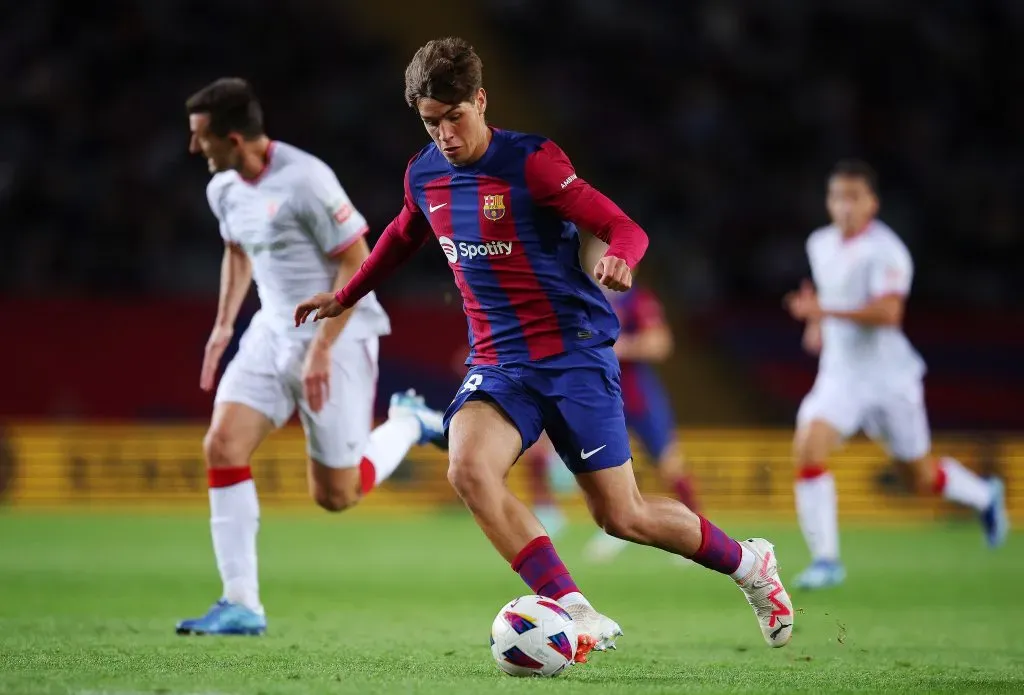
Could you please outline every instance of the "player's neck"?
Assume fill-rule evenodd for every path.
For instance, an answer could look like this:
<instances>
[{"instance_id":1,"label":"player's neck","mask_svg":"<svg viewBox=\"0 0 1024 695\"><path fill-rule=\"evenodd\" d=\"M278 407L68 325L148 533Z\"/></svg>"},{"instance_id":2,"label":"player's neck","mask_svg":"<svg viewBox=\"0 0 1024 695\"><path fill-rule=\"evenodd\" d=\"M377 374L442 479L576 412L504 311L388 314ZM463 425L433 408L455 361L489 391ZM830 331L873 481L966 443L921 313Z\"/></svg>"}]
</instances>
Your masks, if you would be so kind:
<instances>
[{"instance_id":1,"label":"player's neck","mask_svg":"<svg viewBox=\"0 0 1024 695\"><path fill-rule=\"evenodd\" d=\"M493 131L487 126L485 137L482 143L474 153L471 159L467 161L465 165L468 166L475 164L482 159L487 152L493 137Z\"/></svg>"},{"instance_id":2,"label":"player's neck","mask_svg":"<svg viewBox=\"0 0 1024 695\"><path fill-rule=\"evenodd\" d=\"M258 180L269 164L273 142L265 135L245 143L240 167L238 169L240 176L247 181L252 182Z\"/></svg>"},{"instance_id":3,"label":"player's neck","mask_svg":"<svg viewBox=\"0 0 1024 695\"><path fill-rule=\"evenodd\" d=\"M870 228L874 220L872 219L866 223L858 227L846 228L841 228L842 237L845 242L861 236Z\"/></svg>"}]
</instances>

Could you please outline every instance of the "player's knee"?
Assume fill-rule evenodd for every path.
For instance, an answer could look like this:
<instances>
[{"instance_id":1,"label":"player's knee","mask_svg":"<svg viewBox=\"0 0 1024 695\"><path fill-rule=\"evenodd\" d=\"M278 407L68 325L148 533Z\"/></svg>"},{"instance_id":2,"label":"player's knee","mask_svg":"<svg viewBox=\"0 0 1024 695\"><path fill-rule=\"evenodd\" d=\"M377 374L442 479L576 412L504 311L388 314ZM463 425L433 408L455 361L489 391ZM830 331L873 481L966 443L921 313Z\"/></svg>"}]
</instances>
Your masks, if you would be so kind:
<instances>
[{"instance_id":1,"label":"player's knee","mask_svg":"<svg viewBox=\"0 0 1024 695\"><path fill-rule=\"evenodd\" d=\"M241 447L237 445L229 432L219 428L212 428L206 432L203 442L204 457L209 468L221 468L243 466L248 465L247 461Z\"/></svg>"},{"instance_id":2,"label":"player's knee","mask_svg":"<svg viewBox=\"0 0 1024 695\"><path fill-rule=\"evenodd\" d=\"M464 456L453 453L450 458L450 463L447 474L447 478L452 487L464 501L470 502L479 497L495 482L486 467L472 455Z\"/></svg>"},{"instance_id":3,"label":"player's knee","mask_svg":"<svg viewBox=\"0 0 1024 695\"><path fill-rule=\"evenodd\" d=\"M798 428L793 444L794 462L799 469L811 465L821 465L828 457L838 436L835 430L825 422L818 420L814 420Z\"/></svg>"},{"instance_id":4,"label":"player's knee","mask_svg":"<svg viewBox=\"0 0 1024 695\"><path fill-rule=\"evenodd\" d=\"M618 538L643 543L646 536L643 511L641 506L636 504L606 504L596 506L591 508L592 515L598 526L608 534Z\"/></svg>"},{"instance_id":5,"label":"player's knee","mask_svg":"<svg viewBox=\"0 0 1024 695\"><path fill-rule=\"evenodd\" d=\"M636 542L645 542L646 537L642 514L633 509L616 509L607 513L599 523L606 533L615 537Z\"/></svg>"},{"instance_id":6,"label":"player's knee","mask_svg":"<svg viewBox=\"0 0 1024 695\"><path fill-rule=\"evenodd\" d=\"M358 489L339 486L316 486L312 494L317 505L326 511L335 513L343 511L356 505L362 497Z\"/></svg>"}]
</instances>

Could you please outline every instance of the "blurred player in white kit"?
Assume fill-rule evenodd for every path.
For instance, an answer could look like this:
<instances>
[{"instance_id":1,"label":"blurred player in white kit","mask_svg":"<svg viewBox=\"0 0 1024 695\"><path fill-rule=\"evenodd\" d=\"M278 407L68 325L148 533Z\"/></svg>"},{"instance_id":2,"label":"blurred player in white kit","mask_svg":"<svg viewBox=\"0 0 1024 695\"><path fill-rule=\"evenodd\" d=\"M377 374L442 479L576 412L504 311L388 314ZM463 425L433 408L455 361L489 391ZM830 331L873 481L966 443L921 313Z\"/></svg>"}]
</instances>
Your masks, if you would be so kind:
<instances>
[{"instance_id":1,"label":"blurred player in white kit","mask_svg":"<svg viewBox=\"0 0 1024 695\"><path fill-rule=\"evenodd\" d=\"M190 152L207 158L212 177L206 192L225 244L218 311L202 364L200 387L213 391L220 360L232 337L235 319L254 278L261 304L217 387L212 421L203 446L208 469L213 543L224 592L204 617L178 622L178 634L262 634L268 625L258 591L256 543L260 511L249 458L271 431L287 423L296 409L306 435L309 491L316 503L330 512L347 509L392 474L413 444L442 441L441 414L431 410L411 391L392 396L388 421L371 432L378 370L378 337L390 333L389 318L371 292L353 310L336 319L295 327L294 306L311 294L343 287L369 255L366 220L353 206L332 170L318 158L285 143L271 141L264 132L262 110L247 82L224 77L189 97L186 105L191 131Z\"/></svg>"},{"instance_id":2,"label":"blurred player in white kit","mask_svg":"<svg viewBox=\"0 0 1024 695\"><path fill-rule=\"evenodd\" d=\"M846 571L839 558L836 483L824 464L832 451L859 430L883 444L894 458L912 465L919 493L936 494L977 510L989 546L1002 545L1008 530L1002 481L981 478L953 458L933 456L923 390L924 362L903 333L901 324L914 270L909 251L894 231L875 217L879 208L875 170L863 162L850 160L838 163L829 177L826 203L833 224L811 233L806 245L813 278L784 299L792 317L806 323L802 345L813 354L820 354L818 377L799 409L794 447L797 468L796 501L799 522L813 562L795 581L799 587L812 590L842 583Z\"/></svg>"}]
</instances>

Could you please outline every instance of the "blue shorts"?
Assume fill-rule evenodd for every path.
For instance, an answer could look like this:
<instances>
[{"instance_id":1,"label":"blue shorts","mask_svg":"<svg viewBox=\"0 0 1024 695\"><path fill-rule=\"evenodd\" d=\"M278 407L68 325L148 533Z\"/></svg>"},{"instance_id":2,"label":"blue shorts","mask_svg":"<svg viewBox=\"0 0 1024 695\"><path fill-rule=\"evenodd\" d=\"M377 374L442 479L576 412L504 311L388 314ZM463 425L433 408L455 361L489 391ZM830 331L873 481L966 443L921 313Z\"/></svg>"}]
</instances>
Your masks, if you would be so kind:
<instances>
[{"instance_id":1,"label":"blue shorts","mask_svg":"<svg viewBox=\"0 0 1024 695\"><path fill-rule=\"evenodd\" d=\"M624 414L618 361L611 347L594 347L581 349L534 362L474 366L468 372L461 387L443 417L446 435L454 414L469 400L489 400L503 410L520 432L523 452L535 443L543 431L547 432L555 450L573 473L583 473L622 465L632 457Z\"/></svg>"}]
</instances>

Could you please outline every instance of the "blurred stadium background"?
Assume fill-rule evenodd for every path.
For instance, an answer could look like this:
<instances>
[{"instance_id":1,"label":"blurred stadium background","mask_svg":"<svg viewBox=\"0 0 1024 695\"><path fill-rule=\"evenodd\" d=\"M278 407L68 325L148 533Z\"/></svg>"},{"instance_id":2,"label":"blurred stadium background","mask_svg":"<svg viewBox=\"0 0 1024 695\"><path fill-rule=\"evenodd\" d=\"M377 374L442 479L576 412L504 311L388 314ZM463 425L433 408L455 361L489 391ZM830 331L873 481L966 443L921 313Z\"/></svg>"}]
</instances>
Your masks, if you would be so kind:
<instances>
[{"instance_id":1,"label":"blurred stadium background","mask_svg":"<svg viewBox=\"0 0 1024 695\"><path fill-rule=\"evenodd\" d=\"M1010 0L978 2L629 2L490 0L441 9L429 3L231 0L65 3L43 0L0 9L0 58L9 75L0 123L0 207L5 251L0 258L0 360L6 367L0 398L0 489L10 505L205 503L200 441L212 400L196 387L202 350L214 315L221 247L203 192L208 175L202 162L188 157L183 99L219 75L247 76L262 96L270 134L324 157L379 234L399 206L404 163L426 140L402 100L402 71L415 46L436 33L470 36L483 57L494 125L549 134L572 155L581 174L601 187L648 230L653 246L640 275L665 301L678 343L677 356L663 369L708 510L745 509L751 495L768 495L781 517L791 517L788 430L816 365L799 347L799 329L780 309L780 296L808 274L802 241L823 219L823 177L836 158L853 155L872 161L882 174L883 216L909 244L918 266L906 329L930 365L926 394L937 438L955 447L969 465L1006 476L1013 513L1024 508L1024 360L1022 204L1024 200L1023 4ZM396 329L383 341L379 409L392 390L414 386L436 404L447 403L462 376L453 363L465 344L464 322L442 255L427 251L380 293ZM893 518L900 509L931 516L952 511L940 503L907 500L905 483L880 450L862 442L840 459L845 513ZM367 506L454 504L440 456L417 450L403 473ZM269 504L304 500L299 434L289 429L260 455L261 493ZM238 329L257 306L251 296Z\"/></svg>"},{"instance_id":2,"label":"blurred stadium background","mask_svg":"<svg viewBox=\"0 0 1024 695\"><path fill-rule=\"evenodd\" d=\"M931 367L925 389L937 445L979 471L1005 476L1011 515L1024 523L1024 4L1018 0L697 0L485 0L454 2L299 0L37 0L0 3L0 62L6 76L0 110L0 365L0 694L264 693L268 695L522 692L521 683L499 678L485 647L490 611L525 589L492 551L446 483L443 453L417 448L389 482L341 518L321 513L307 497L300 430L293 425L274 435L253 461L262 508L259 572L272 627L264 640L189 640L173 636L172 625L215 598L219 585L209 542L207 496L201 442L213 401L197 387L203 350L215 313L222 245L204 195L206 163L189 156L185 97L217 76L236 75L251 79L263 102L269 134L325 158L378 235L401 204L401 172L426 135L403 101L403 69L417 46L449 33L470 38L483 58L492 124L547 134L565 147L581 173L623 206L650 234L652 248L639 275L664 301L678 343L675 357L663 369L705 510L733 535L765 534L776 542L787 581L807 558L793 511L790 427L816 366L800 349L800 328L783 313L780 297L808 274L803 241L824 220L824 176L838 157L863 156L881 171L883 215L914 253L917 271L905 329ZM1021 692L1019 532L1000 553L987 552L969 516L938 500L912 497L902 469L860 438L834 460L850 581L836 592L795 595L800 619L793 645L784 650L765 650L737 591L712 573L681 570L656 551L631 547L624 562L592 568L580 552L593 527L574 522L556 542L582 587L627 630L621 651L537 689L562 695L634 692ZM379 416L391 391L414 386L436 404L447 404L460 380L467 331L443 255L426 249L380 293L395 329L382 343ZM560 493L578 523L585 513L576 495ZM659 487L650 467L637 465L644 489ZM235 332L236 341L257 305L251 295ZM524 471L515 470L510 483L525 494Z\"/></svg>"}]
</instances>

